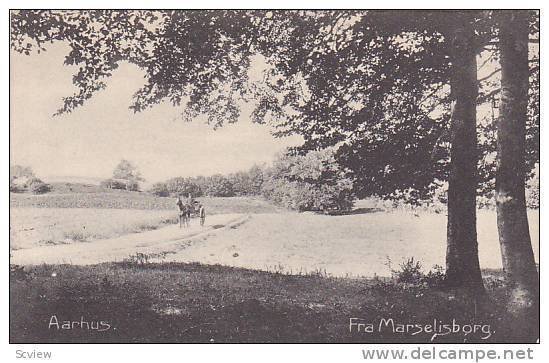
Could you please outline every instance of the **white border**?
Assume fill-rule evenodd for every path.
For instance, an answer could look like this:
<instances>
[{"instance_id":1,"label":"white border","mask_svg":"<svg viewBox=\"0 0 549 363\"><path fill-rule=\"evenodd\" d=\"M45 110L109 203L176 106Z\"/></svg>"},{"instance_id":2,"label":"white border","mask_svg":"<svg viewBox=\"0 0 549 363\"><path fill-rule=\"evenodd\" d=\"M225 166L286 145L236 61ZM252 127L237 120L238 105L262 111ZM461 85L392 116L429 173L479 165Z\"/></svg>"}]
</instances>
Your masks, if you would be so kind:
<instances>
[{"instance_id":1,"label":"white border","mask_svg":"<svg viewBox=\"0 0 549 363\"><path fill-rule=\"evenodd\" d=\"M7 248L9 232L8 216L9 212L8 174L9 136L9 64L9 29L8 8L19 8L187 8L191 9L204 8L309 8L313 9L370 8L411 8L411 4L418 8L541 8L541 40L549 39L546 29L544 3L540 1L462 1L458 2L420 1L365 2L361 1L290 1L286 0L258 2L254 1L236 1L226 2L203 0L198 2L154 1L107 1L103 0L77 4L72 1L3 1L0 19L0 37L2 41L1 73L2 131L0 137L2 147L1 190L0 200L2 217L0 222L2 247L1 277L2 287L0 334L2 362L23 361L15 358L15 351L22 348L28 350L39 349L53 352L53 362L95 362L101 361L114 362L147 362L163 360L178 362L202 361L207 362L281 362L341 362L362 360L361 348L374 348L372 344L338 345L247 345L243 344L235 345L121 345L8 345L8 276L8 263ZM549 354L549 338L546 328L549 322L546 315L542 309L541 321L543 345L533 345L535 362L547 361ZM548 84L545 71L546 47L543 43L541 47L541 83L542 97ZM547 268L542 268L541 307L547 300ZM542 120L541 125L542 155L547 155L547 133ZM542 209L549 205L549 196L542 189L541 194ZM494 349L511 348L528 348L524 345L494 345ZM549 247L541 248L540 260L549 261L548 251ZM454 345L451 347L490 348L492 345ZM391 348L416 347L413 345L379 345L383 349ZM541 118L546 114L545 97L541 98ZM543 163L540 168L540 176L544 181L546 168ZM541 224L540 241L545 239L545 227ZM438 344L439 350L444 347Z\"/></svg>"}]
</instances>

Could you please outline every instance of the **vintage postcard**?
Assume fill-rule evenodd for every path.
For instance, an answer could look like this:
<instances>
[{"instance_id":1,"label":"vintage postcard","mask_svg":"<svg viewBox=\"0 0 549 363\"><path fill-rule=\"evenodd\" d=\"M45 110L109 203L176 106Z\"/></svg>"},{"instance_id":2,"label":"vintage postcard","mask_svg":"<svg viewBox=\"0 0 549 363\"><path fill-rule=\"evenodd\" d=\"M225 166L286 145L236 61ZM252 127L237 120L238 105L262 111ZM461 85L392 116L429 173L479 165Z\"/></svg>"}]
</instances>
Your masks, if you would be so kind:
<instances>
[{"instance_id":1,"label":"vintage postcard","mask_svg":"<svg viewBox=\"0 0 549 363\"><path fill-rule=\"evenodd\" d=\"M540 336L539 220L540 190L540 14L538 10L31 10L9 10L9 253L9 343L475 343L537 343ZM363 351L364 359L374 359L376 352ZM24 350L19 358L37 358Z\"/></svg>"}]
</instances>

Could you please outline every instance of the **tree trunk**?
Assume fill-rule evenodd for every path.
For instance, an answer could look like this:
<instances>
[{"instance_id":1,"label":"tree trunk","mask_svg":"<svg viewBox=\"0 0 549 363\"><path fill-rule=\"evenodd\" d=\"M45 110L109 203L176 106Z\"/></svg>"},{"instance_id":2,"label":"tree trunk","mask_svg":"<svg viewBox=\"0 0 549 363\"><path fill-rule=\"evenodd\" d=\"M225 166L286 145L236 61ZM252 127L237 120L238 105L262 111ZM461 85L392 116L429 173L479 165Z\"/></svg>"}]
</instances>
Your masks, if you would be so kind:
<instances>
[{"instance_id":1,"label":"tree trunk","mask_svg":"<svg viewBox=\"0 0 549 363\"><path fill-rule=\"evenodd\" d=\"M529 72L528 59L528 15L526 11L503 11L500 15L500 29L499 33L502 71L501 76L501 89L500 112L497 128L497 150L496 191L497 221L503 266L507 281L512 288L511 304L520 307L532 306L537 300L539 289L539 278L535 263L529 231L525 198L525 141L528 95Z\"/></svg>"},{"instance_id":2,"label":"tree trunk","mask_svg":"<svg viewBox=\"0 0 549 363\"><path fill-rule=\"evenodd\" d=\"M476 123L476 101L478 93L475 39L470 16L467 12L456 15L449 27L448 36L452 64L451 91L455 104L451 119L450 131L451 141L451 162L448 191L448 219L447 228L446 281L449 286L477 290L484 290L479 264L476 225L477 152Z\"/></svg>"}]
</instances>

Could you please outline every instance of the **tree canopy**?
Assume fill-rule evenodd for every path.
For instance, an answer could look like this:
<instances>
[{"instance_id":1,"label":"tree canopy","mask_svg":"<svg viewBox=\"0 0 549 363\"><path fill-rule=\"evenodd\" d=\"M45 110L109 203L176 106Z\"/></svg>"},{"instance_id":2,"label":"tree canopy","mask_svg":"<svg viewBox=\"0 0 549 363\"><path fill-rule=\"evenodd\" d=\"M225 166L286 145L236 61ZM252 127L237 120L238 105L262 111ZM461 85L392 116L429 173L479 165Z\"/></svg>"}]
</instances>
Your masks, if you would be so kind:
<instances>
[{"instance_id":1,"label":"tree canopy","mask_svg":"<svg viewBox=\"0 0 549 363\"><path fill-rule=\"evenodd\" d=\"M434 191L447 181L449 160L448 126L454 97L449 91L450 69L449 43L445 33L457 17L450 11L248 11L226 10L198 11L39 11L25 10L11 13L11 44L13 50L27 54L46 50L47 42L64 41L71 47L64 64L78 66L73 82L79 91L64 98L58 113L70 112L105 87L105 81L123 60L132 63L145 71L144 85L135 94L130 108L138 112L164 101L184 106L184 118L189 120L200 114L206 114L213 127L238 120L241 102L254 102L253 118L257 122L272 123L278 137L298 132L306 140L298 150L304 153L332 146L338 147L337 159L354 174L356 191L359 196L374 195L417 202L431 198ZM539 59L532 54L529 116L527 131L527 166L530 171L539 159L539 100ZM488 66L498 59L498 34L494 18L498 11L473 11L472 16L478 53ZM493 190L495 141L493 119L479 121L479 157L480 193ZM479 81L479 104L497 104L497 68L487 76ZM248 73L259 57L266 64L261 81L251 81ZM530 27L534 38L539 31L537 12L531 12Z\"/></svg>"}]
</instances>

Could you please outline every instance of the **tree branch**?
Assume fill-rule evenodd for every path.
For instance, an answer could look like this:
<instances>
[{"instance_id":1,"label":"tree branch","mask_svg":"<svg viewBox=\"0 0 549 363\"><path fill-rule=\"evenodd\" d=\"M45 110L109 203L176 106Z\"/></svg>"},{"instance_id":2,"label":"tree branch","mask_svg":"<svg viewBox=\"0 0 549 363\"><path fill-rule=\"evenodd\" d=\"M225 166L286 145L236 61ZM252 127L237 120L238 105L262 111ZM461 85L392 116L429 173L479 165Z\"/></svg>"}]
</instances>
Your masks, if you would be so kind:
<instances>
[{"instance_id":1,"label":"tree branch","mask_svg":"<svg viewBox=\"0 0 549 363\"><path fill-rule=\"evenodd\" d=\"M501 71L501 68L498 68L486 76L479 79L478 78L478 83L480 83L487 80L493 76Z\"/></svg>"}]
</instances>

